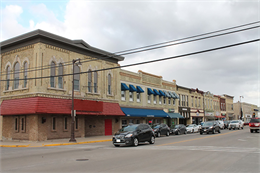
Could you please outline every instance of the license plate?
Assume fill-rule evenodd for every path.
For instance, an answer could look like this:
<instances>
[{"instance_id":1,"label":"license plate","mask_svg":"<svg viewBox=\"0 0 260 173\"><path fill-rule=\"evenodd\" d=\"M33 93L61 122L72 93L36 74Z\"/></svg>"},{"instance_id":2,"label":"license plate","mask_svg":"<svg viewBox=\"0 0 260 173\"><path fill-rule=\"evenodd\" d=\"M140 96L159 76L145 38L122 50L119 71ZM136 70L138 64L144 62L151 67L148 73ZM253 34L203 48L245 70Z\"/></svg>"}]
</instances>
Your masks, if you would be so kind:
<instances>
[{"instance_id":1,"label":"license plate","mask_svg":"<svg viewBox=\"0 0 260 173\"><path fill-rule=\"evenodd\" d=\"M120 142L120 139L116 139L116 142Z\"/></svg>"}]
</instances>

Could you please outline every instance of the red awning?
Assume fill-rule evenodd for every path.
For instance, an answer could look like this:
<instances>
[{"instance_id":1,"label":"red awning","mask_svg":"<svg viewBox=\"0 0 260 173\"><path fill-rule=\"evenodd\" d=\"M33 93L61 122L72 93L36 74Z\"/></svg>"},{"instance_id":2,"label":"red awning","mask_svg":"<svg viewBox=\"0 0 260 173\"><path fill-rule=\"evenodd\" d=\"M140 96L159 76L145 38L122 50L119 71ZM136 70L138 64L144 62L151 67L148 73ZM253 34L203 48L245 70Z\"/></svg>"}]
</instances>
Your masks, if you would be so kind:
<instances>
[{"instance_id":1,"label":"red awning","mask_svg":"<svg viewBox=\"0 0 260 173\"><path fill-rule=\"evenodd\" d=\"M51 98L45 97L28 97L30 98L25 98L6 100L3 101L0 108L0 114L3 115L15 115L36 114L71 114L71 106L72 104L70 99ZM89 115L115 115L124 116L124 113L122 112L118 103L107 103L100 101L85 100L81 100L75 99L74 102L74 109L76 110L76 114Z\"/></svg>"}]
</instances>

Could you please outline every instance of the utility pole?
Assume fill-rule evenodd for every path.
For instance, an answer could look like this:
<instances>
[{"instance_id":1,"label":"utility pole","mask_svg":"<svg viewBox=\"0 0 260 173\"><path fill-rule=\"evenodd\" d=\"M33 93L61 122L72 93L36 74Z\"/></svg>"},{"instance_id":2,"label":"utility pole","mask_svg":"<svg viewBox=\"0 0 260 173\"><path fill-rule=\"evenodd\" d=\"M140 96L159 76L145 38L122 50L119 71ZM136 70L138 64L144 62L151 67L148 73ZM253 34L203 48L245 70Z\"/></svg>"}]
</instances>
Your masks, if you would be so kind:
<instances>
[{"instance_id":1,"label":"utility pole","mask_svg":"<svg viewBox=\"0 0 260 173\"><path fill-rule=\"evenodd\" d=\"M242 121L242 114L243 116L242 107L241 98L245 98L242 96L240 96L240 118Z\"/></svg>"},{"instance_id":2,"label":"utility pole","mask_svg":"<svg viewBox=\"0 0 260 173\"><path fill-rule=\"evenodd\" d=\"M78 61L78 65L82 64L80 63L80 59L79 59L74 60L73 58L72 65L73 65L72 70L73 71L72 74L73 72L72 79L72 104L71 119L71 137L69 141L70 142L76 142L74 129L75 127L74 128L75 121L74 106L74 66L77 61Z\"/></svg>"}]
</instances>

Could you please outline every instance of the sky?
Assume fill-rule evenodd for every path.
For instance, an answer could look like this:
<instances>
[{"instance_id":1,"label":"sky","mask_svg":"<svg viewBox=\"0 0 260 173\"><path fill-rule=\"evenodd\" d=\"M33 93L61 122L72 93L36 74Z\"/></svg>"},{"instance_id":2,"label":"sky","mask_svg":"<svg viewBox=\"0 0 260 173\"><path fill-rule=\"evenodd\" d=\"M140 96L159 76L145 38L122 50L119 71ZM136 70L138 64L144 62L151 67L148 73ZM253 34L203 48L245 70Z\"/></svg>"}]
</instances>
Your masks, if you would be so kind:
<instances>
[{"instance_id":1,"label":"sky","mask_svg":"<svg viewBox=\"0 0 260 173\"><path fill-rule=\"evenodd\" d=\"M194 36L220 30L250 23L260 21L260 0L159 0L155 1L151 0L1 0L1 14L0 23L1 25L0 42L37 29L41 29L72 40L81 39L90 45L94 47L108 51L112 53ZM209 91L216 95L221 95L226 94L234 97L234 103L240 101L260 106L260 41L251 43L225 49L163 61L124 68L126 70L132 71L137 73L140 70L163 77L163 80L169 81L176 80L177 85L201 90L205 92ZM260 38L260 29L256 28L222 36L152 50L123 56L126 60L118 62L121 66L125 65L181 55L248 41ZM246 27L258 26L258 23Z\"/></svg>"}]
</instances>

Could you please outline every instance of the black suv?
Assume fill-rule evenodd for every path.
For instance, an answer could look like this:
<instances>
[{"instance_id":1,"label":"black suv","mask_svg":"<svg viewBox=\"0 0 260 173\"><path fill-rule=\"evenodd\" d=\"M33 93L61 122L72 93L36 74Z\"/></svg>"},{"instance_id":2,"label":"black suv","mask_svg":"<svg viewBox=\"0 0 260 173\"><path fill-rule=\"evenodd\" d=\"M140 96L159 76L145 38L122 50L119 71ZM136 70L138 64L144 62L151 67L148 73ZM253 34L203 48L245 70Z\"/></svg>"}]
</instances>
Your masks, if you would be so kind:
<instances>
[{"instance_id":1,"label":"black suv","mask_svg":"<svg viewBox=\"0 0 260 173\"><path fill-rule=\"evenodd\" d=\"M182 124L180 124L173 126L171 129L171 133L176 134L174 135L187 134L186 126Z\"/></svg>"},{"instance_id":2,"label":"black suv","mask_svg":"<svg viewBox=\"0 0 260 173\"><path fill-rule=\"evenodd\" d=\"M153 126L152 124L152 128L154 132L154 133L157 137L161 137L159 136L164 135L169 136L170 134L170 127L169 129L168 125L164 124L154 124Z\"/></svg>"},{"instance_id":3,"label":"black suv","mask_svg":"<svg viewBox=\"0 0 260 173\"><path fill-rule=\"evenodd\" d=\"M218 122L212 121L207 121L209 122L204 122L204 123L200 130L200 132L201 136L204 132L205 133L209 134L211 132L213 134L216 132L220 133L220 127Z\"/></svg>"},{"instance_id":4,"label":"black suv","mask_svg":"<svg viewBox=\"0 0 260 173\"><path fill-rule=\"evenodd\" d=\"M154 133L152 129L149 125L145 124L129 124L128 126L124 127L117 132L116 132L112 140L115 147L117 147L121 145L129 145L138 146L139 142L149 142L150 144L154 144L155 142L155 137Z\"/></svg>"}]
</instances>

